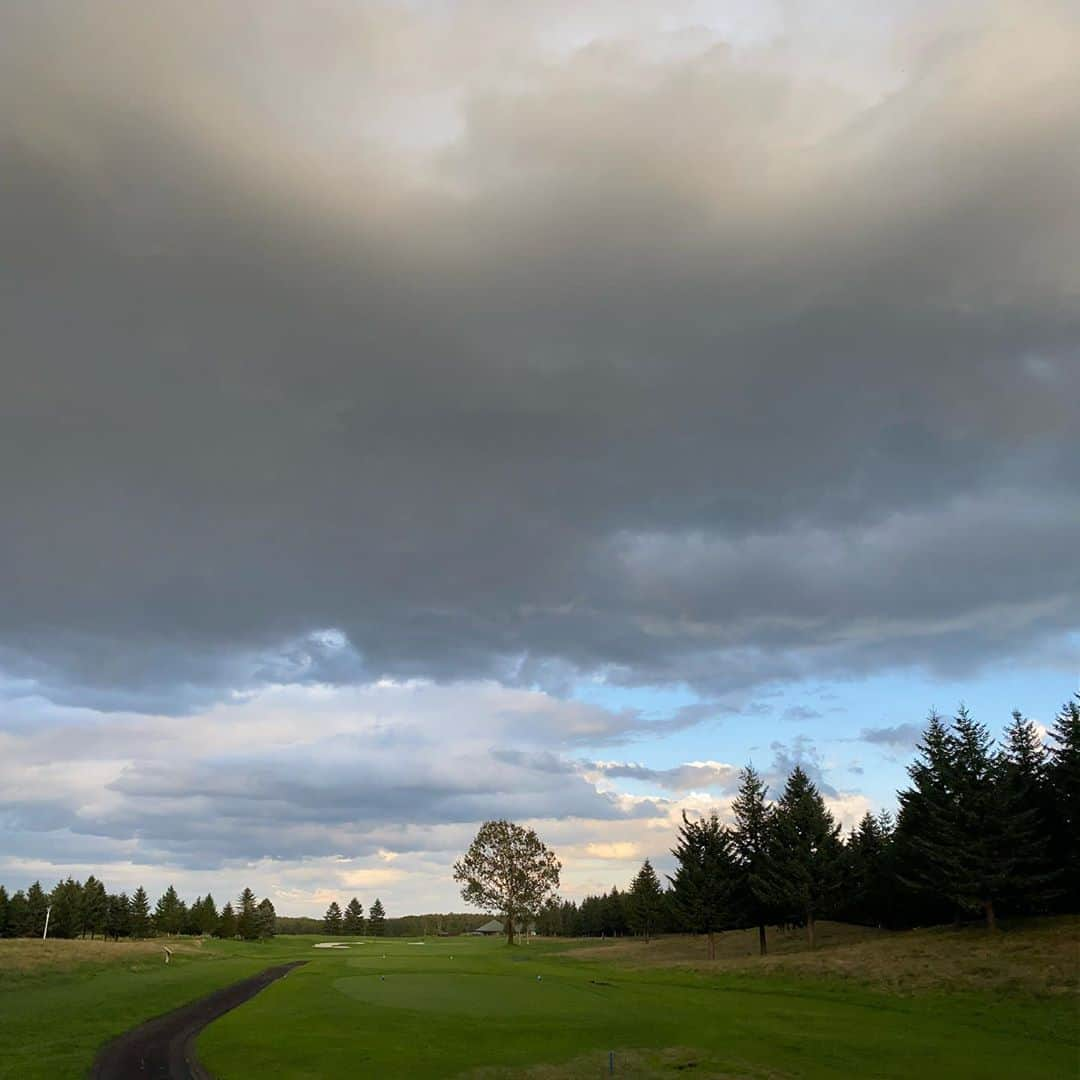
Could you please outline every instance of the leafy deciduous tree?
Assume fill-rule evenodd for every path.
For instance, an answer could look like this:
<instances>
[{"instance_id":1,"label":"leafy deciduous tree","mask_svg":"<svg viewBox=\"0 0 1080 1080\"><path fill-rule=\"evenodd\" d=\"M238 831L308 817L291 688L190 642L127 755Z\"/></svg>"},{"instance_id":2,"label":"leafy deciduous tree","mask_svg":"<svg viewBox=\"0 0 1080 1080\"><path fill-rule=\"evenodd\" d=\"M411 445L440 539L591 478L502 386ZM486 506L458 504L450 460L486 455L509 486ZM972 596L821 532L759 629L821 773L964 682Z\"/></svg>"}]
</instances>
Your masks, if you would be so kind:
<instances>
[{"instance_id":1,"label":"leafy deciduous tree","mask_svg":"<svg viewBox=\"0 0 1080 1080\"><path fill-rule=\"evenodd\" d=\"M454 879L462 885L462 897L469 903L504 918L508 944L513 944L515 928L535 919L545 903L555 896L559 885L561 864L552 851L545 846L535 831L506 820L484 822L467 852L454 866Z\"/></svg>"}]
</instances>

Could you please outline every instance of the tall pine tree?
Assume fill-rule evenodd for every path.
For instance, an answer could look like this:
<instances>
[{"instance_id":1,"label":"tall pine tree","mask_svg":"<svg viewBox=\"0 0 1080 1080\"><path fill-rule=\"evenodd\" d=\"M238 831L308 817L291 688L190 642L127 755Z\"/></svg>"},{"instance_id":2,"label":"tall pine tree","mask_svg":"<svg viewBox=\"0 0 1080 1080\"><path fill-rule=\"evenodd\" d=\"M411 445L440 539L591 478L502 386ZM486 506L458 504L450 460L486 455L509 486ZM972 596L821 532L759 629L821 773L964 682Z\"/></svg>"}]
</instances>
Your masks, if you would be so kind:
<instances>
[{"instance_id":1,"label":"tall pine tree","mask_svg":"<svg viewBox=\"0 0 1080 1080\"><path fill-rule=\"evenodd\" d=\"M353 897L347 905L344 913L342 930L345 934L354 936L364 934L364 919L363 908L357 898Z\"/></svg>"},{"instance_id":2,"label":"tall pine tree","mask_svg":"<svg viewBox=\"0 0 1080 1080\"><path fill-rule=\"evenodd\" d=\"M758 928L759 955L767 954L767 935L766 926L770 918L771 841L772 815L766 800L767 788L754 768L748 765L742 770L740 787L732 804L734 823L731 834L737 871L736 901L741 922Z\"/></svg>"},{"instance_id":3,"label":"tall pine tree","mask_svg":"<svg viewBox=\"0 0 1080 1080\"><path fill-rule=\"evenodd\" d=\"M1053 864L1061 868L1062 875L1058 885L1066 909L1074 911L1080 892L1080 693L1066 703L1056 718L1050 733L1051 746L1047 771L1051 802L1053 807L1053 822L1050 834L1050 848Z\"/></svg>"},{"instance_id":4,"label":"tall pine tree","mask_svg":"<svg viewBox=\"0 0 1080 1080\"><path fill-rule=\"evenodd\" d=\"M691 820L684 810L676 846L672 852L678 863L675 875L670 879L673 887L673 902L678 917L688 931L707 935L708 959L716 959L715 935L734 923L734 906L737 875L730 836L715 814L700 820Z\"/></svg>"},{"instance_id":5,"label":"tall pine tree","mask_svg":"<svg viewBox=\"0 0 1080 1080\"><path fill-rule=\"evenodd\" d=\"M647 858L633 880L627 897L626 908L630 928L637 933L644 935L646 942L650 941L664 914L665 900L661 883L650 862Z\"/></svg>"},{"instance_id":6,"label":"tall pine tree","mask_svg":"<svg viewBox=\"0 0 1080 1080\"><path fill-rule=\"evenodd\" d=\"M227 902L224 906L220 914L216 933L219 938L229 940L236 938L237 934L237 917L231 902Z\"/></svg>"},{"instance_id":7,"label":"tall pine tree","mask_svg":"<svg viewBox=\"0 0 1080 1080\"><path fill-rule=\"evenodd\" d=\"M814 948L816 921L827 914L836 901L842 878L842 850L839 838L840 827L834 820L818 790L801 767L797 765L790 775L775 811L771 836L770 865L765 876L763 892L776 906L801 918L805 924L810 947Z\"/></svg>"},{"instance_id":8,"label":"tall pine tree","mask_svg":"<svg viewBox=\"0 0 1080 1080\"><path fill-rule=\"evenodd\" d=\"M93 875L89 875L82 889L81 932L84 938L88 932L92 940L96 934L104 934L104 930L107 911L107 896L104 884Z\"/></svg>"},{"instance_id":9,"label":"tall pine tree","mask_svg":"<svg viewBox=\"0 0 1080 1080\"><path fill-rule=\"evenodd\" d=\"M245 888L238 898L237 915L237 933L243 940L256 940L259 935L259 928L257 916L257 899L251 888Z\"/></svg>"},{"instance_id":10,"label":"tall pine tree","mask_svg":"<svg viewBox=\"0 0 1080 1080\"><path fill-rule=\"evenodd\" d=\"M130 915L129 922L131 937L136 938L144 938L149 936L151 927L149 900L144 888L140 885L132 896L130 902Z\"/></svg>"},{"instance_id":11,"label":"tall pine tree","mask_svg":"<svg viewBox=\"0 0 1080 1080\"><path fill-rule=\"evenodd\" d=\"M338 935L342 932L343 920L341 909L336 901L332 901L328 907L323 920L325 933L332 935Z\"/></svg>"},{"instance_id":12,"label":"tall pine tree","mask_svg":"<svg viewBox=\"0 0 1080 1080\"><path fill-rule=\"evenodd\" d=\"M386 914L384 907L380 899L376 898L369 910L368 921L368 930L371 935L376 937L385 935Z\"/></svg>"}]
</instances>

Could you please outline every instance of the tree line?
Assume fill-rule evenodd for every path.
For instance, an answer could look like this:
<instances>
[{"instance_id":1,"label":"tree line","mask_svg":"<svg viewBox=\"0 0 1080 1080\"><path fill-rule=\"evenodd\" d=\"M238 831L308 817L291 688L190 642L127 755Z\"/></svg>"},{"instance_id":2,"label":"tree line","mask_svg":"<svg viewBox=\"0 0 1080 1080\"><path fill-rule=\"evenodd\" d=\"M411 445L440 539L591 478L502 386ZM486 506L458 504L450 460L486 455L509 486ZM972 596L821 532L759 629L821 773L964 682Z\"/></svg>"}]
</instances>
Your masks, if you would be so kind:
<instances>
[{"instance_id":1,"label":"tree line","mask_svg":"<svg viewBox=\"0 0 1080 1080\"><path fill-rule=\"evenodd\" d=\"M451 912L396 916L386 916L380 936L391 938L433 936L453 936L471 931L488 920L491 916L465 912ZM278 935L301 935L328 934L325 917L291 916L278 916ZM363 933L370 934L369 923L365 921ZM346 908L339 906L343 921Z\"/></svg>"},{"instance_id":2,"label":"tree line","mask_svg":"<svg viewBox=\"0 0 1080 1080\"><path fill-rule=\"evenodd\" d=\"M171 884L152 907L144 887L138 887L130 897L124 892L110 894L100 880L91 874L83 884L68 876L46 894L39 881L10 895L0 884L0 937L42 937L48 917L48 936L59 938L142 938L183 935L256 940L272 938L277 932L277 915L269 898L259 901L250 887L243 890L234 904L228 901L219 912L212 895L200 896L188 905Z\"/></svg>"},{"instance_id":3,"label":"tree line","mask_svg":"<svg viewBox=\"0 0 1080 1080\"><path fill-rule=\"evenodd\" d=\"M335 900L331 902L323 918L322 930L325 934L333 936L342 935L358 936L366 933L372 936L384 936L386 927L386 913L380 899L376 897L365 920L363 907L354 896L343 910Z\"/></svg>"},{"instance_id":4,"label":"tree line","mask_svg":"<svg viewBox=\"0 0 1080 1080\"><path fill-rule=\"evenodd\" d=\"M737 928L757 928L761 953L767 952L767 927L793 924L805 927L812 946L816 921L823 918L898 929L978 916L993 930L1000 915L1026 915L1076 910L1080 894L1080 695L1063 705L1045 745L1036 726L1016 711L999 741L962 706L950 722L932 712L907 772L910 784L898 794L899 814L867 814L845 838L810 776L796 766L778 798L770 801L766 785L752 767L744 768L728 826L714 814L701 820L684 816L674 845L675 871L664 888L648 859L627 890L586 897L581 903L554 900L545 905L537 918L540 933L579 936L687 931L707 935L711 957L717 932Z\"/></svg>"}]
</instances>

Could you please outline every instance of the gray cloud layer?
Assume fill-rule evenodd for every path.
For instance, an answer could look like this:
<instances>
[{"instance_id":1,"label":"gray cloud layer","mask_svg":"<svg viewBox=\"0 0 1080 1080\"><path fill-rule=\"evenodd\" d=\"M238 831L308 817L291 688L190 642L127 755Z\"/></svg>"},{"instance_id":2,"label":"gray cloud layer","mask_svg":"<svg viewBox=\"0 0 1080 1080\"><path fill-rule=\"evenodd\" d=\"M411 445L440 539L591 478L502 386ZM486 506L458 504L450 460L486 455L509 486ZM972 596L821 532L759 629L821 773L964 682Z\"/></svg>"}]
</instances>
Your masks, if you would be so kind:
<instances>
[{"instance_id":1,"label":"gray cloud layer","mask_svg":"<svg viewBox=\"0 0 1080 1080\"><path fill-rule=\"evenodd\" d=\"M968 8L903 37L904 75L888 93L862 96L708 39L659 61L621 40L542 63L523 46L516 72L476 60L458 36L431 73L389 60L422 56L435 31L422 15L385 9L279 26L236 6L43 3L5 10L0 59L2 175L4 377L0 405L0 667L58 701L178 712L268 681L351 683L380 676L491 679L561 688L583 672L603 671L615 683L686 681L704 691L739 690L773 678L864 672L906 662L947 670L1050 650L1075 626L1080 594L1080 465L1075 418L1080 282L1080 25L1069 3ZM381 109L428 97L461 104L419 149L378 131Z\"/></svg>"}]
</instances>

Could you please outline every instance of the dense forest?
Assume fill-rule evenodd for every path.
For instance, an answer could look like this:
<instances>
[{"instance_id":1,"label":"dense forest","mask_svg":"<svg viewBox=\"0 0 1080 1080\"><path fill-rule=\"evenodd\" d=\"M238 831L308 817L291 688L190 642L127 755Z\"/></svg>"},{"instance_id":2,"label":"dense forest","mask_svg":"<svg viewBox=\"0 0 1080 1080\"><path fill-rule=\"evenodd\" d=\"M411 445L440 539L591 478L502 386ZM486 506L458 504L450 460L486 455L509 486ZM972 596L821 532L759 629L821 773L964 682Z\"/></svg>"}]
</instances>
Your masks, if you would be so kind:
<instances>
[{"instance_id":1,"label":"dense forest","mask_svg":"<svg viewBox=\"0 0 1080 1080\"><path fill-rule=\"evenodd\" d=\"M812 945L816 920L826 918L896 929L980 917L993 929L999 915L1025 915L1077 910L1080 898L1080 694L1061 708L1045 745L1036 726L1016 711L999 742L962 707L949 723L935 713L930 716L908 772L910 784L898 794L898 815L869 814L844 838L815 785L801 768L793 769L778 799L772 800L755 770L744 769L728 827L715 816L698 821L684 817L673 850L677 868L665 888L648 860L626 890L548 905L537 920L540 933L570 936L640 934L682 930L711 936L726 929L757 927L762 952L767 948L767 926L804 925Z\"/></svg>"},{"instance_id":2,"label":"dense forest","mask_svg":"<svg viewBox=\"0 0 1080 1080\"><path fill-rule=\"evenodd\" d=\"M1036 726L1016 711L999 742L962 707L950 722L932 713L908 770L909 785L898 793L898 816L869 814L845 837L807 773L795 767L775 801L754 769L744 769L728 826L715 815L701 819L684 818L673 848L677 868L665 886L647 859L629 887L582 900L551 903L537 915L540 934L575 936L690 932L708 935L734 928L756 927L765 952L769 925L804 925L813 944L815 920L826 918L891 928L928 925L979 916L993 929L999 916L1074 911L1080 902L1080 697L1065 703L1044 743ZM475 913L388 917L379 898L366 914L355 896L343 909L333 901L322 919L278 917L269 899L258 900L250 888L219 910L211 894L186 904L171 885L152 907L144 889L111 895L93 874L83 883L68 877L46 893L39 882L11 894L0 884L0 937L42 936L48 918L49 937L139 937L186 934L257 940L283 933L361 934L411 936L464 933L489 918Z\"/></svg>"}]
</instances>

